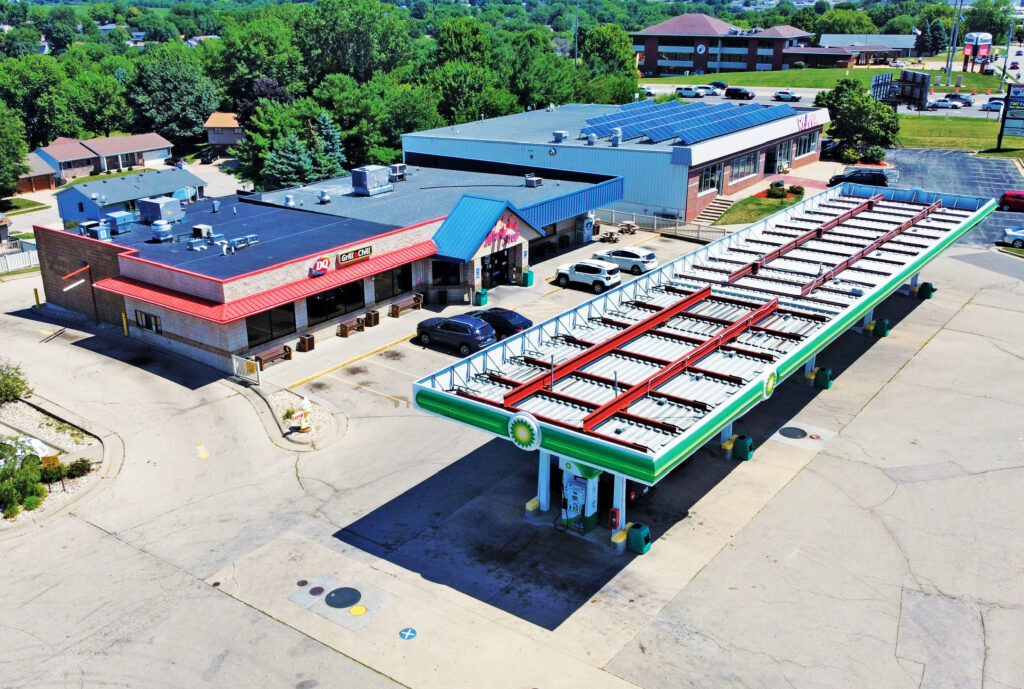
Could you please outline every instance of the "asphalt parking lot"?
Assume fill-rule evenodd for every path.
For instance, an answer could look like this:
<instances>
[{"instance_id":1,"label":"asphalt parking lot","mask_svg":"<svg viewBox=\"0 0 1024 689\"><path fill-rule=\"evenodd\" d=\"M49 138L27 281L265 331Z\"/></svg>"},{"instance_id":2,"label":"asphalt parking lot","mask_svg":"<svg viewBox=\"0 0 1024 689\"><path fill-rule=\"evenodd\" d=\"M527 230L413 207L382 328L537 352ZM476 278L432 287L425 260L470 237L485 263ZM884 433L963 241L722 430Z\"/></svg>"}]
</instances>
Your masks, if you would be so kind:
<instances>
[{"instance_id":1,"label":"asphalt parking lot","mask_svg":"<svg viewBox=\"0 0 1024 689\"><path fill-rule=\"evenodd\" d=\"M998 199L1004 191L1024 188L1024 181L1015 163L1008 159L978 157L962 151L911 149L896 149L888 151L887 160L899 169L899 178L894 186L932 190L955 190L960 193ZM1024 224L1024 213L997 211L958 242L978 247L992 247L1001 239L1003 229L1008 226Z\"/></svg>"}]
</instances>

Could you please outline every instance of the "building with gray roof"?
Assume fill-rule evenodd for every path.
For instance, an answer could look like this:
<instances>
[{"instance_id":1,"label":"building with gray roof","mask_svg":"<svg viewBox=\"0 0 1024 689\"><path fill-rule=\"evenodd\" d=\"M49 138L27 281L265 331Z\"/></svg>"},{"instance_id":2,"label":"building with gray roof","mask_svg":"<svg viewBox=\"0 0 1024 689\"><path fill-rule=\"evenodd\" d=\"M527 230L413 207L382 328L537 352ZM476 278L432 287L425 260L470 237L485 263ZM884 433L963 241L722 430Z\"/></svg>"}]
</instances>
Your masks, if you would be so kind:
<instances>
[{"instance_id":1,"label":"building with gray roof","mask_svg":"<svg viewBox=\"0 0 1024 689\"><path fill-rule=\"evenodd\" d=\"M162 170L133 174L74 185L57 192L56 196L59 215L64 223L92 220L100 221L111 212L136 211L136 202L141 199L164 196L170 196L186 203L201 199L204 195L205 181L185 169L171 168Z\"/></svg>"}]
</instances>

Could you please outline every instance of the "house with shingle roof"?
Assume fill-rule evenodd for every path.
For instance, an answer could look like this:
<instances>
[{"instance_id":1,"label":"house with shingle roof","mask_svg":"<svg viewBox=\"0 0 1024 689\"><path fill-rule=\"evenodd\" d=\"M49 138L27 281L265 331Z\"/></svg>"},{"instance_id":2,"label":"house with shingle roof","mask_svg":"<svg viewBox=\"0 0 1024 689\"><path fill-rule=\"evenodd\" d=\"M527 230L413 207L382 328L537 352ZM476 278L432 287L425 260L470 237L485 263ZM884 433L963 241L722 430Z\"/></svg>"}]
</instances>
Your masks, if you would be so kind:
<instances>
[{"instance_id":1,"label":"house with shingle roof","mask_svg":"<svg viewBox=\"0 0 1024 689\"><path fill-rule=\"evenodd\" d=\"M196 201L204 197L206 182L186 169L171 168L82 183L65 188L55 194L59 214L63 222L80 222L86 220L100 220L111 213L136 210L136 203L139 199L168 196L186 203Z\"/></svg>"},{"instance_id":2,"label":"house with shingle roof","mask_svg":"<svg viewBox=\"0 0 1024 689\"><path fill-rule=\"evenodd\" d=\"M238 122L236 114L224 112L213 112L204 124L209 144L213 146L225 146L234 145L245 138L244 132Z\"/></svg>"},{"instance_id":3,"label":"house with shingle roof","mask_svg":"<svg viewBox=\"0 0 1024 689\"><path fill-rule=\"evenodd\" d=\"M812 34L792 26L782 25L764 29L760 28L744 29L708 15L692 13L680 15L632 34L634 49L638 56L638 69L646 76L660 76L678 74L714 74L733 71L752 71L786 69L783 50L806 42Z\"/></svg>"},{"instance_id":4,"label":"house with shingle roof","mask_svg":"<svg viewBox=\"0 0 1024 689\"><path fill-rule=\"evenodd\" d=\"M90 174L94 171L104 172L144 166L146 161L157 162L171 156L172 144L155 132L126 136L102 137L85 140L63 137L56 138L49 146L38 149L34 152L47 163L56 169L58 178L66 181Z\"/></svg>"}]
</instances>

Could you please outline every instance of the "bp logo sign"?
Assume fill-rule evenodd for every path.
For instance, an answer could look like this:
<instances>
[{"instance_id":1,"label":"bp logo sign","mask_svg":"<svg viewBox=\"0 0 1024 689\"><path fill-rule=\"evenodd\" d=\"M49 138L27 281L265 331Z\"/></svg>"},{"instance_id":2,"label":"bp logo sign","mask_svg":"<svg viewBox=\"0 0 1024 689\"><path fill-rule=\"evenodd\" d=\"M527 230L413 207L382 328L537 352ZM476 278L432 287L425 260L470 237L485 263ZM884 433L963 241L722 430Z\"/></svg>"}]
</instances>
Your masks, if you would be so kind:
<instances>
[{"instance_id":1,"label":"bp logo sign","mask_svg":"<svg viewBox=\"0 0 1024 689\"><path fill-rule=\"evenodd\" d=\"M508 428L508 433L509 437L515 445L521 449L528 451L539 449L541 442L541 432L536 420L532 415L521 412L514 415L509 419Z\"/></svg>"},{"instance_id":2,"label":"bp logo sign","mask_svg":"<svg viewBox=\"0 0 1024 689\"><path fill-rule=\"evenodd\" d=\"M764 379L763 390L763 398L768 399L772 394L777 382L777 372L773 371Z\"/></svg>"}]
</instances>

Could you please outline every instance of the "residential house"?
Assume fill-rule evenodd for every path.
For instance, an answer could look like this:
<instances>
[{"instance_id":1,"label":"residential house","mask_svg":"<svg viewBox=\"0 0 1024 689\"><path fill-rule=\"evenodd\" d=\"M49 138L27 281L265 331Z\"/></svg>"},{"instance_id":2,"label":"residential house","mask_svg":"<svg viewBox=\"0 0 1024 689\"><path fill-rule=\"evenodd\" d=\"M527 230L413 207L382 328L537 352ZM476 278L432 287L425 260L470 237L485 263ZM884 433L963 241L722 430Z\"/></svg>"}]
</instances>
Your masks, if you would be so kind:
<instances>
[{"instance_id":1,"label":"residential house","mask_svg":"<svg viewBox=\"0 0 1024 689\"><path fill-rule=\"evenodd\" d=\"M55 176L58 170L34 151L26 156L26 163L30 170L19 177L15 193L25 193L55 188Z\"/></svg>"},{"instance_id":2,"label":"residential house","mask_svg":"<svg viewBox=\"0 0 1024 689\"><path fill-rule=\"evenodd\" d=\"M89 182L72 186L55 193L58 211L63 223L99 220L112 213L136 210L136 202L140 199L154 197L169 196L188 203L204 198L206 182L186 169L170 168Z\"/></svg>"},{"instance_id":3,"label":"residential house","mask_svg":"<svg viewBox=\"0 0 1024 689\"><path fill-rule=\"evenodd\" d=\"M145 42L146 31L130 31L130 45L135 46L144 46Z\"/></svg>"},{"instance_id":4,"label":"residential house","mask_svg":"<svg viewBox=\"0 0 1024 689\"><path fill-rule=\"evenodd\" d=\"M237 116L233 113L213 112L204 124L209 144L216 146L226 146L235 144L245 138L244 132L238 123Z\"/></svg>"},{"instance_id":5,"label":"residential house","mask_svg":"<svg viewBox=\"0 0 1024 689\"><path fill-rule=\"evenodd\" d=\"M104 36L108 34L118 26L116 23L108 23L104 24L97 24L102 36Z\"/></svg>"},{"instance_id":6,"label":"residential house","mask_svg":"<svg viewBox=\"0 0 1024 689\"><path fill-rule=\"evenodd\" d=\"M195 48L203 42L209 40L220 40L220 36L210 34L212 35L205 35L193 36L185 41L185 45L190 48Z\"/></svg>"},{"instance_id":7,"label":"residential house","mask_svg":"<svg viewBox=\"0 0 1024 689\"><path fill-rule=\"evenodd\" d=\"M84 140L62 137L55 140L48 146L39 149L35 152L46 162L56 169L58 179L66 181L90 174L95 170L103 172L145 165L147 161L155 162L162 161L171 155L172 143L153 132L128 136L106 137Z\"/></svg>"}]
</instances>

